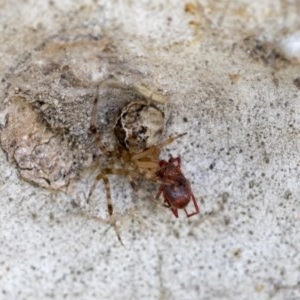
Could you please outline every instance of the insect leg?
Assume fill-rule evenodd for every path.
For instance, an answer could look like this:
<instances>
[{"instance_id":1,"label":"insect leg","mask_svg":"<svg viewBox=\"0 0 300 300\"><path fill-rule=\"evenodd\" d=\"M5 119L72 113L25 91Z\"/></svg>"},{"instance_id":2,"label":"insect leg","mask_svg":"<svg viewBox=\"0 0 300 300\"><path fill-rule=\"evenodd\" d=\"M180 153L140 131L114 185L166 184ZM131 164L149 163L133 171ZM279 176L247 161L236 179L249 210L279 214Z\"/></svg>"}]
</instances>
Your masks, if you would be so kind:
<instances>
[{"instance_id":1,"label":"insect leg","mask_svg":"<svg viewBox=\"0 0 300 300\"><path fill-rule=\"evenodd\" d=\"M187 217L190 217L199 213L199 211L200 211L196 200L193 194L191 196L192 198L195 210L195 211L189 214L186 210L184 207L185 214L186 212Z\"/></svg>"}]
</instances>

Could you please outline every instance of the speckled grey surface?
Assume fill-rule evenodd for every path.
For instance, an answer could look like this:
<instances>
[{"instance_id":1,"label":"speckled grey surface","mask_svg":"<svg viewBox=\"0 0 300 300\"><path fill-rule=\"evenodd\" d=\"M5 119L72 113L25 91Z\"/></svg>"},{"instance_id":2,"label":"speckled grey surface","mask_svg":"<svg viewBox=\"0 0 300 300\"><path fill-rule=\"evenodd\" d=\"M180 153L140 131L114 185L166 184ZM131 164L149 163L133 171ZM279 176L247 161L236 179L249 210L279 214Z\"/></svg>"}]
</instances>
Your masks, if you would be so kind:
<instances>
[{"instance_id":1,"label":"speckled grey surface","mask_svg":"<svg viewBox=\"0 0 300 300\"><path fill-rule=\"evenodd\" d=\"M106 221L91 217L98 214L104 219L106 215L103 188L101 184L93 197L91 206L83 209L73 206L70 195L33 186L19 178L15 164L7 162L4 152L0 151L1 230L0 235L0 299L232 299L300 299L300 259L299 162L300 98L297 83L300 67L298 63L285 61L278 53L277 45L284 33L299 30L299 6L296 1L234 1L199 1L199 5L180 1L81 1L77 4L67 1L2 1L0 13L1 74L8 74L24 51L30 51L52 36L70 28L81 27L103 30L122 51L122 56L127 65L169 96L170 115L166 135L187 131L188 135L167 147L162 156L167 157L169 153L182 156L184 173L190 180L201 210L200 215L187 219L182 213L177 220L169 210L151 201L155 196L156 187L143 181L139 192L133 192L125 178L112 176L111 183L115 211L125 248L120 245L113 230ZM76 186L79 197L87 191L93 180L93 173L85 171ZM7 106L4 97L0 102L2 127L4 125Z\"/></svg>"}]
</instances>

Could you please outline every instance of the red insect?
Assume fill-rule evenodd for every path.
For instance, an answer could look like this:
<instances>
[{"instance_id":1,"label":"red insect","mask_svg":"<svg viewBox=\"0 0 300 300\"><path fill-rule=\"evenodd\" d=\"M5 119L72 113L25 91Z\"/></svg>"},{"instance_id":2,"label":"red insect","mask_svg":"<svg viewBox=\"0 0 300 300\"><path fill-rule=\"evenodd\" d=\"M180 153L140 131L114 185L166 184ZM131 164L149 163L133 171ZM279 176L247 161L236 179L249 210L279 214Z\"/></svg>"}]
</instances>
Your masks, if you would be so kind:
<instances>
[{"instance_id":1,"label":"red insect","mask_svg":"<svg viewBox=\"0 0 300 300\"><path fill-rule=\"evenodd\" d=\"M199 208L190 186L190 183L188 179L186 179L181 170L181 160L179 156L175 158L171 157L169 161L161 160L159 163L159 169L156 173L156 175L163 183L159 188L158 193L156 197L158 199L162 192L164 198L164 202L171 210L176 217L178 217L178 209L184 209L184 210L188 218L199 213ZM186 207L192 199L194 207L195 208L194 212L188 213Z\"/></svg>"}]
</instances>

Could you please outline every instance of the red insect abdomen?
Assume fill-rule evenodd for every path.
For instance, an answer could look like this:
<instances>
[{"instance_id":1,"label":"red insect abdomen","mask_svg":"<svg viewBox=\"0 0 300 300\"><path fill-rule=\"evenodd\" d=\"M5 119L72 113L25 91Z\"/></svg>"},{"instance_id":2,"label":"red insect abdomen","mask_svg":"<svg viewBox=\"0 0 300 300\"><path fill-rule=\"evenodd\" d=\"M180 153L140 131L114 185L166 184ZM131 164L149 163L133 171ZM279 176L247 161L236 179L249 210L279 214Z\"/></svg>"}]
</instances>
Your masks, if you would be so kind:
<instances>
[{"instance_id":1,"label":"red insect abdomen","mask_svg":"<svg viewBox=\"0 0 300 300\"><path fill-rule=\"evenodd\" d=\"M188 182L185 181L183 185L182 183L184 182L181 182L175 185L165 186L164 190L164 194L165 198L167 198L169 202L173 207L181 209L182 208L186 207L190 200L190 190Z\"/></svg>"}]
</instances>

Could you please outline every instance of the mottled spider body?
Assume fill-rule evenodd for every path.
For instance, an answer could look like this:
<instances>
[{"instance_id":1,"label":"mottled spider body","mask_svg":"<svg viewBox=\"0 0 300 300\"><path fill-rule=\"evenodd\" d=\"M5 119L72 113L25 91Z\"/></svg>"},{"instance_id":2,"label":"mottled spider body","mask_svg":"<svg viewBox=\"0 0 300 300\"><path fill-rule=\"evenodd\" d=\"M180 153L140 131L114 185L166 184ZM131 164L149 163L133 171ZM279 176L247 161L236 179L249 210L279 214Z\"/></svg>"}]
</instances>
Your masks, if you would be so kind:
<instances>
[{"instance_id":1,"label":"mottled spider body","mask_svg":"<svg viewBox=\"0 0 300 300\"><path fill-rule=\"evenodd\" d=\"M159 163L159 168L156 174L159 179L164 183L160 187L157 196L158 199L161 194L163 194L165 203L171 210L176 217L178 217L178 209L183 209L188 217L192 216L199 213L199 208L190 186L190 182L186 179L181 170L181 161L180 157L175 158L171 157L169 161L161 160ZM192 213L188 213L186 208L192 199L195 210Z\"/></svg>"},{"instance_id":2,"label":"mottled spider body","mask_svg":"<svg viewBox=\"0 0 300 300\"><path fill-rule=\"evenodd\" d=\"M132 153L138 153L149 147L159 143L163 130L165 117L163 112L156 106L150 103L143 101L134 101L127 104L121 111L115 125L114 130L115 135L120 145Z\"/></svg>"}]
</instances>

